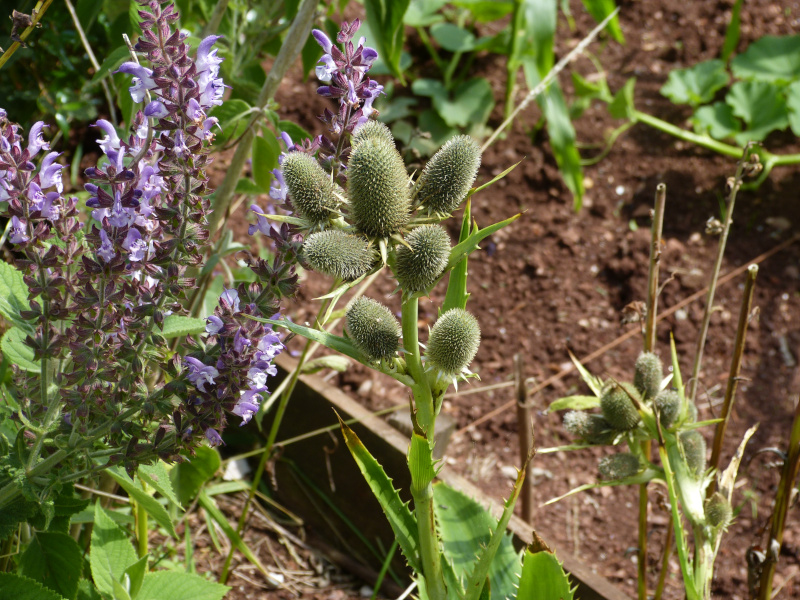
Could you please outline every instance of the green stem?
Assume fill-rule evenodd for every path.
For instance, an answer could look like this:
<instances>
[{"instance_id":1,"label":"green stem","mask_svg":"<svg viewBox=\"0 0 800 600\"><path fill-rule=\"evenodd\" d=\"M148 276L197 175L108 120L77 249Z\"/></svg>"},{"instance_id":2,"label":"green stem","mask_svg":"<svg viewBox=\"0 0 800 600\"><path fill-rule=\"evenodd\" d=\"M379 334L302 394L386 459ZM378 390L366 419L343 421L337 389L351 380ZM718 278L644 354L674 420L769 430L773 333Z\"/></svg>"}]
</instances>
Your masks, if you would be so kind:
<instances>
[{"instance_id":1,"label":"green stem","mask_svg":"<svg viewBox=\"0 0 800 600\"><path fill-rule=\"evenodd\" d=\"M418 298L413 298L403 301L401 311L403 343L407 368L415 383L412 388L415 404L417 422L424 432L430 444L433 444L435 429L435 415L433 398L429 383L421 361L418 337Z\"/></svg>"},{"instance_id":2,"label":"green stem","mask_svg":"<svg viewBox=\"0 0 800 600\"><path fill-rule=\"evenodd\" d=\"M739 158L742 154L742 148L718 141L706 135L699 135L681 128L661 119L635 109L632 109L630 117L632 122L640 122L680 139L714 151L723 155Z\"/></svg>"},{"instance_id":3,"label":"green stem","mask_svg":"<svg viewBox=\"0 0 800 600\"><path fill-rule=\"evenodd\" d=\"M415 490L413 485L411 491L413 496L419 536L420 555L427 592L430 600L447 600L447 594L443 575L439 545L433 509L433 491L432 484L428 483L424 488Z\"/></svg>"},{"instance_id":4,"label":"green stem","mask_svg":"<svg viewBox=\"0 0 800 600\"><path fill-rule=\"evenodd\" d=\"M435 63L441 72L445 71L444 63L435 47L433 45L429 36L423 27L417 27L416 30L423 44L429 52Z\"/></svg>"},{"instance_id":5,"label":"green stem","mask_svg":"<svg viewBox=\"0 0 800 600\"><path fill-rule=\"evenodd\" d=\"M52 3L53 0L39 0L34 8L32 12L32 24L23 31L18 37L24 42L39 22L48 8ZM15 41L0 57L0 67L1 69L21 45L21 43Z\"/></svg>"},{"instance_id":6,"label":"green stem","mask_svg":"<svg viewBox=\"0 0 800 600\"><path fill-rule=\"evenodd\" d=\"M148 554L148 515L146 510L138 501L135 508L138 555L140 559Z\"/></svg>"}]
</instances>

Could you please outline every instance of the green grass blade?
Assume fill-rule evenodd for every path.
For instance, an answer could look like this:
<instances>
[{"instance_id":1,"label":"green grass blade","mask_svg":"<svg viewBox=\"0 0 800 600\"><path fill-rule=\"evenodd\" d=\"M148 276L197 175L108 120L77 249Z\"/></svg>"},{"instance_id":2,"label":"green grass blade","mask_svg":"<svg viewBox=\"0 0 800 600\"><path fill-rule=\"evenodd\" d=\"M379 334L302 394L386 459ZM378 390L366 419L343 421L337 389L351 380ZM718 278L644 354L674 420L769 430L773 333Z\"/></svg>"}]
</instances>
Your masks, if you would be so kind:
<instances>
[{"instance_id":1,"label":"green grass blade","mask_svg":"<svg viewBox=\"0 0 800 600\"><path fill-rule=\"evenodd\" d=\"M604 19L616 9L616 5L615 0L582 0L584 5L587 10L598 23ZM618 16L616 16L607 24L607 30L614 40L621 44L625 44L625 39L620 26Z\"/></svg>"},{"instance_id":2,"label":"green grass blade","mask_svg":"<svg viewBox=\"0 0 800 600\"><path fill-rule=\"evenodd\" d=\"M721 52L721 59L726 62L728 61L735 51L740 38L740 33L741 11L743 0L736 0L732 10L731 19L726 30L725 38Z\"/></svg>"}]
</instances>

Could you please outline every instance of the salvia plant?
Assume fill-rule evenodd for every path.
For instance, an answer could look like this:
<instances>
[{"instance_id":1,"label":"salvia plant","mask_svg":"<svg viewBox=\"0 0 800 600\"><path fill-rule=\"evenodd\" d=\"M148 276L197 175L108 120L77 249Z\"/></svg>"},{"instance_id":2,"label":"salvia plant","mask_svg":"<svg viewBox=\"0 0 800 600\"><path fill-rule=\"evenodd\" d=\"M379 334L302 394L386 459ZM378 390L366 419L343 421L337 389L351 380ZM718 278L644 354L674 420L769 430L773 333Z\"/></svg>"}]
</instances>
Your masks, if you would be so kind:
<instances>
[{"instance_id":1,"label":"salvia plant","mask_svg":"<svg viewBox=\"0 0 800 600\"><path fill-rule=\"evenodd\" d=\"M284 347L278 334L255 318L275 316L281 296L291 294L297 281L294 270L299 244L286 226L269 232L284 258L273 262L249 257L256 282L224 290L212 315L203 320L182 316L187 291L192 289L208 238L208 147L218 122L207 113L221 102L223 89L214 35L204 38L192 52L185 35L172 26L178 18L174 5L164 0L140 1L141 36L119 71L131 75L129 94L140 108L123 136L106 120L97 121L102 159L86 171L86 216L76 198L63 195L62 168L44 136L44 123L35 123L26 134L0 110L0 196L9 222L5 232L17 264L0 263L4 296L0 312L12 326L2 338L3 357L14 366L13 385L5 386L0 441L0 536L7 550L14 538L28 538L30 529L60 532L64 518L86 506L73 497L72 483L104 470L122 481L142 467L157 461L181 462L203 444L220 445L227 425L248 423L267 394L267 378L277 371L272 361ZM100 590L119 597L118 591L101 587L107 577L93 573ZM67 550L81 556L77 544ZM123 572L111 574L118 584Z\"/></svg>"},{"instance_id":2,"label":"salvia plant","mask_svg":"<svg viewBox=\"0 0 800 600\"><path fill-rule=\"evenodd\" d=\"M283 134L287 149L276 172L273 198L283 198L289 214L271 214L254 205L259 222L252 230L269 231L268 219L292 224L305 236L299 258L306 266L335 279L315 329L280 319L258 319L325 345L407 386L413 399L413 427L408 454L413 510L403 501L384 470L349 427L342 422L341 429L347 445L390 522L406 560L414 572L420 596L431 600L528 597L539 576L553 583L551 598L572 598L571 588L562 568L550 552L528 550L522 563L505 532L525 472L523 467L498 522L474 501L434 481L439 466L433 458L436 423L447 388L475 375L469 368L481 342L479 322L467 309L466 275L467 258L484 238L515 220L517 216L480 230L472 221L467 200L459 239L455 245L441 223L481 187L474 188L482 152L476 140L464 135L451 138L432 158L417 177L410 176L389 129L377 120L373 102L384 89L367 74L378 53L356 37L360 22L344 23L334 42L318 29L312 33L324 52L316 71L323 84L317 92L338 102L336 110L326 109L320 118L328 125L332 139L326 135L297 143ZM377 299L360 296L345 308L343 337L320 329L333 318L335 303L358 283L383 270L395 278L401 299L400 319ZM418 304L444 277L449 277L446 296L424 346L419 339ZM466 505L479 522L461 523L455 515Z\"/></svg>"}]
</instances>

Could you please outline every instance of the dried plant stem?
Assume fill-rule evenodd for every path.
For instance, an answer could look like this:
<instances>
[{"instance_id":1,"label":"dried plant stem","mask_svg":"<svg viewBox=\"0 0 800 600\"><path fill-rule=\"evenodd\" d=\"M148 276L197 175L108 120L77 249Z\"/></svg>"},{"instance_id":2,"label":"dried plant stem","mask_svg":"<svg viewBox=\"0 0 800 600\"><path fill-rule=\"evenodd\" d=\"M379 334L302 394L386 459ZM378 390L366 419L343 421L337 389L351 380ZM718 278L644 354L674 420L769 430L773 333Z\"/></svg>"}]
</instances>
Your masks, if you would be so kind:
<instances>
[{"instance_id":1,"label":"dried plant stem","mask_svg":"<svg viewBox=\"0 0 800 600\"><path fill-rule=\"evenodd\" d=\"M527 400L527 391L525 386L524 369L524 359L520 353L514 355L514 379L517 403L517 414L520 462L520 468L524 468L528 461L533 438L533 430L531 418L531 407ZM533 519L532 485L530 476L525 476L520 494L522 499L522 519L531 525Z\"/></svg>"},{"instance_id":2,"label":"dried plant stem","mask_svg":"<svg viewBox=\"0 0 800 600\"><path fill-rule=\"evenodd\" d=\"M302 0L295 17L272 67L260 91L255 106L260 110L249 122L232 158L225 177L214 196L213 203L213 211L210 218L209 227L210 232L216 232L220 222L225 216L246 161L250 156L256 133L256 123L261 117L261 112L274 96L286 72L294 62L308 38L318 3L317 0Z\"/></svg>"},{"instance_id":3,"label":"dried plant stem","mask_svg":"<svg viewBox=\"0 0 800 600\"><path fill-rule=\"evenodd\" d=\"M694 363L687 396L689 400L695 401L702 363L704 347L706 341L711 315L713 311L713 303L727 241L731 226L736 197L744 176L745 167L750 150L751 144L747 144L740 160L728 194L725 221L719 241L717 254L708 290L705 309L697 343Z\"/></svg>"},{"instance_id":4,"label":"dried plant stem","mask_svg":"<svg viewBox=\"0 0 800 600\"><path fill-rule=\"evenodd\" d=\"M796 478L800 469L800 400L799 398L795 411L790 437L788 454L783 466L782 475L776 495L769 540L767 546L767 557L761 575L758 600L771 600L773 580L779 554L783 539L785 523Z\"/></svg>"},{"instance_id":5,"label":"dried plant stem","mask_svg":"<svg viewBox=\"0 0 800 600\"><path fill-rule=\"evenodd\" d=\"M718 469L724 438L737 388L752 305L755 281L758 273L758 266L754 264L748 267L742 303L740 310L734 349L723 406L720 417L722 420L716 425L709 468ZM712 483L710 489L716 484Z\"/></svg>"},{"instance_id":6,"label":"dried plant stem","mask_svg":"<svg viewBox=\"0 0 800 600\"><path fill-rule=\"evenodd\" d=\"M32 23L19 35L19 39L24 42L33 30L36 27L46 11L52 3L53 0L39 0L32 11ZM5 64L13 55L21 45L21 42L14 41L10 47L0 56L0 68L2 68Z\"/></svg>"}]
</instances>

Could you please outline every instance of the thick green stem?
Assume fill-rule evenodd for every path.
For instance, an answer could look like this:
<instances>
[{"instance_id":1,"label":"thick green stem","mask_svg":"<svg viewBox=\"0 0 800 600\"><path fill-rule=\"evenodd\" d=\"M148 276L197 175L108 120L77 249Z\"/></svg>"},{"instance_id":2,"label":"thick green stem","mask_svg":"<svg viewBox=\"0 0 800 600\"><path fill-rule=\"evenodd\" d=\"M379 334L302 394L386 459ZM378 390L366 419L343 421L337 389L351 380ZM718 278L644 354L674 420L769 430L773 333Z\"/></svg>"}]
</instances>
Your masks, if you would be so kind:
<instances>
[{"instance_id":1,"label":"thick green stem","mask_svg":"<svg viewBox=\"0 0 800 600\"><path fill-rule=\"evenodd\" d=\"M412 486L412 495L414 499L415 512L419 535L420 555L427 592L430 600L447 600L447 594L444 582L438 538L433 510L433 489L431 483L416 491Z\"/></svg>"},{"instance_id":2,"label":"thick green stem","mask_svg":"<svg viewBox=\"0 0 800 600\"><path fill-rule=\"evenodd\" d=\"M714 151L720 154L737 158L741 157L742 153L742 148L718 141L706 135L699 135L676 126L668 122L643 112L633 109L631 115L631 121L646 124L654 128L677 138Z\"/></svg>"},{"instance_id":3,"label":"thick green stem","mask_svg":"<svg viewBox=\"0 0 800 600\"><path fill-rule=\"evenodd\" d=\"M412 298L402 302L402 323L403 345L405 352L406 363L408 371L415 383L412 389L414 396L417 422L424 432L430 444L433 444L435 429L435 414L433 398L429 383L421 361L418 337L418 298Z\"/></svg>"},{"instance_id":4,"label":"thick green stem","mask_svg":"<svg viewBox=\"0 0 800 600\"><path fill-rule=\"evenodd\" d=\"M148 554L148 515L146 510L141 504L137 502L135 507L136 521L136 529L138 555L140 559Z\"/></svg>"}]
</instances>

